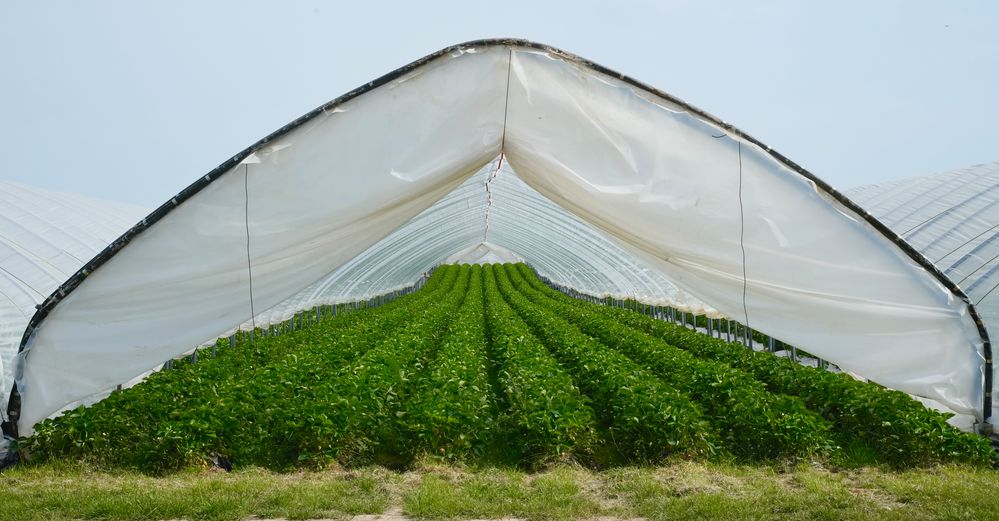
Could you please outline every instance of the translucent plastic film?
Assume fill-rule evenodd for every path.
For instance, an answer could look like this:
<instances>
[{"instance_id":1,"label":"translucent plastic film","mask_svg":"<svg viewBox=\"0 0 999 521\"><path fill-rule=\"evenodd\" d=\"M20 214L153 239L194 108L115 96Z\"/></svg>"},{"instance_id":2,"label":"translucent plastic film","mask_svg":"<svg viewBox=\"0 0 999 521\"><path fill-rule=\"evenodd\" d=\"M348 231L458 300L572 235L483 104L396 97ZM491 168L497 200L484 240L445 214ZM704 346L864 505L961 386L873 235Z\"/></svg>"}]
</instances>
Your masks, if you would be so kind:
<instances>
[{"instance_id":1,"label":"translucent plastic film","mask_svg":"<svg viewBox=\"0 0 999 521\"><path fill-rule=\"evenodd\" d=\"M987 328L993 344L999 337L999 161L937 174L859 187L846 191L847 195L869 211L932 261L949 277L961 287L975 305Z\"/></svg>"},{"instance_id":2,"label":"translucent plastic film","mask_svg":"<svg viewBox=\"0 0 999 521\"><path fill-rule=\"evenodd\" d=\"M718 314L714 310L681 291L639 259L587 224L545 198L522 182L508 165L499 165L498 157L442 199L330 274L293 297L258 315L256 321L244 323L243 327L281 322L299 311L319 305L362 300L408 286L435 266L444 263L526 262L553 281L593 295L635 299L652 304L667 305L702 314Z\"/></svg>"},{"instance_id":3,"label":"translucent plastic film","mask_svg":"<svg viewBox=\"0 0 999 521\"><path fill-rule=\"evenodd\" d=\"M14 360L26 326L37 305L43 301L66 279L123 232L142 218L147 212L142 208L100 200L80 195L50 191L10 182L0 182L0 390L0 396L6 405L13 383ZM6 406L0 407L0 418L6 414Z\"/></svg>"},{"instance_id":4,"label":"translucent plastic film","mask_svg":"<svg viewBox=\"0 0 999 521\"><path fill-rule=\"evenodd\" d=\"M685 290L725 313L879 383L914 394L935 398L962 412L977 412L981 406L981 337L963 302L871 226L760 147L670 102L572 61L557 59L548 53L526 50L514 52L506 144L509 160L525 182L555 202L617 239Z\"/></svg>"},{"instance_id":5,"label":"translucent plastic film","mask_svg":"<svg viewBox=\"0 0 999 521\"><path fill-rule=\"evenodd\" d=\"M20 428L30 433L30 426L66 404L108 389L247 320L258 310L267 310L329 273L447 194L499 152L508 51L498 48L452 56L433 62L313 119L249 157L152 225L80 284L41 324L24 354Z\"/></svg>"},{"instance_id":6,"label":"translucent plastic film","mask_svg":"<svg viewBox=\"0 0 999 521\"><path fill-rule=\"evenodd\" d=\"M495 42L460 48L420 62L280 135L200 190L132 240L57 304L33 335L23 361L21 432L64 405L107 389L310 288L304 303L349 281L351 293L395 285L458 252L490 243L514 253L554 280L579 288L627 288L661 298L664 278L719 311L882 384L939 401L960 412L975 412L981 403L981 338L965 303L954 297L933 275L860 216L753 141L705 115L582 60L528 43ZM503 152L505 165L486 187L465 182ZM394 246L370 248L384 238Z\"/></svg>"}]
</instances>

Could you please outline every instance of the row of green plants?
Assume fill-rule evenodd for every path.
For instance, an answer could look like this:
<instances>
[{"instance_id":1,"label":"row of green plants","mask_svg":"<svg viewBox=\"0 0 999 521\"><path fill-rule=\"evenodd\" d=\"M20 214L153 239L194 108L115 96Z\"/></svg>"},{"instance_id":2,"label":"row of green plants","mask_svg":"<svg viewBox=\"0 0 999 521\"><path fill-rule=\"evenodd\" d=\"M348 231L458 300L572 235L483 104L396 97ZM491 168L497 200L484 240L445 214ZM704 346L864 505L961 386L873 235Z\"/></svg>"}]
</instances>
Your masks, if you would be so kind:
<instances>
[{"instance_id":1,"label":"row of green plants","mask_svg":"<svg viewBox=\"0 0 999 521\"><path fill-rule=\"evenodd\" d=\"M448 321L460 308L466 296L471 274L470 270L461 269L454 286L433 305L411 310L412 316L402 329L378 343L353 362L335 368L320 357L307 360L296 360L296 366L286 368L286 373L293 378L283 384L288 395L283 402L298 401L319 409L306 415L296 408L282 409L276 418L275 438L290 443L291 452L287 459L307 462L321 466L334 461L352 463L382 462L390 464L411 451L410 427L406 422L400 421L405 415L405 407L418 379L422 376L447 330Z\"/></svg>"},{"instance_id":2,"label":"row of green plants","mask_svg":"<svg viewBox=\"0 0 999 521\"><path fill-rule=\"evenodd\" d=\"M59 458L83 459L97 464L161 472L227 459L235 465L277 468L377 464L402 467L420 456L473 463L501 463L532 467L563 458L594 465L661 461L668 457L715 458L760 461L867 454L870 462L907 465L946 461L987 464L994 455L986 440L948 426L945 415L926 409L904 394L749 349L632 311L579 301L547 287L526 265L440 266L422 289L377 307L331 316L278 336L255 334L252 342L218 341L216 357L201 355L197 364L186 360L88 408L78 408L37 425L34 437L18 440L22 455L37 463Z\"/></svg>"},{"instance_id":3,"label":"row of green plants","mask_svg":"<svg viewBox=\"0 0 999 521\"><path fill-rule=\"evenodd\" d=\"M200 356L198 363L177 359L174 370L155 373L135 387L117 392L91 407L77 409L37 425L34 437L20 440L22 452L35 462L70 457L108 466L164 472L225 458L237 466L257 465L271 468L320 467L334 463L403 465L422 454L466 462L489 461L530 467L560 458L589 459L595 431L592 408L567 375L496 292L491 272L478 266L442 267L419 292L376 308L330 317L313 326L270 337L258 330L252 342L240 341L232 348L226 339L218 342L217 357ZM485 295L486 274L490 275L492 294Z\"/></svg>"},{"instance_id":4,"label":"row of green plants","mask_svg":"<svg viewBox=\"0 0 999 521\"><path fill-rule=\"evenodd\" d=\"M447 332L434 360L430 363L426 377L420 379L397 416L405 425L404 433L410 446L406 452L412 454L422 453L439 454L449 459L468 460L484 456L496 435L496 408L489 378L485 328L481 268L469 266L470 280L463 304L447 325Z\"/></svg>"},{"instance_id":5,"label":"row of green plants","mask_svg":"<svg viewBox=\"0 0 999 521\"><path fill-rule=\"evenodd\" d=\"M719 430L724 447L739 458L757 460L787 457L798 457L835 451L836 445L831 436L829 423L816 414L808 410L799 398L770 392L750 375L719 362L700 359L643 332L632 329L600 313L599 308L555 292L550 292L522 265L506 265L501 276L508 276L517 290L540 305L557 312L587 334L630 357L671 386L696 397L712 424Z\"/></svg>"},{"instance_id":6,"label":"row of green plants","mask_svg":"<svg viewBox=\"0 0 999 521\"><path fill-rule=\"evenodd\" d=\"M514 269L536 290L555 300L603 315L607 320L646 334L667 344L684 350L702 359L721 363L744 373L759 381L770 393L799 397L808 408L828 420L832 427L835 441L854 456L865 456L876 462L898 465L920 464L941 461L958 461L985 464L997 457L986 438L963 432L947 423L949 415L927 408L904 393L854 379L848 375L801 365L785 358L751 350L739 343L710 337L687 328L625 309L588 304L569 297L544 285L533 274L528 266L521 264Z\"/></svg>"},{"instance_id":7,"label":"row of green plants","mask_svg":"<svg viewBox=\"0 0 999 521\"><path fill-rule=\"evenodd\" d=\"M596 436L595 413L568 373L536 338L524 322L505 302L497 289L495 276L490 268L483 270L486 324L491 357L494 362L498 404L502 405L503 413L501 419L509 441L507 448L513 452L516 460L530 464L551 459L584 459Z\"/></svg>"},{"instance_id":8,"label":"row of green plants","mask_svg":"<svg viewBox=\"0 0 999 521\"><path fill-rule=\"evenodd\" d=\"M335 317L316 326L273 337L254 336L254 341L230 347L227 339L218 342L216 358L203 353L197 363L178 359L173 370L156 372L134 387L112 393L108 398L87 408L80 407L35 425L35 435L18 441L22 455L33 462L59 458L81 458L103 465L131 467L151 471L164 471L201 463L221 454L234 462L277 468L313 459L287 438L288 431L310 424L330 412L328 404L301 399L298 392L311 386L310 381L324 381L381 342L401 332L420 312L435 308L444 296L452 293L459 275L458 270L444 270L421 290L380 307Z\"/></svg>"},{"instance_id":9,"label":"row of green plants","mask_svg":"<svg viewBox=\"0 0 999 521\"><path fill-rule=\"evenodd\" d=\"M591 400L598 417L599 425L618 453L632 460L655 461L674 455L692 457L713 455L718 451L719 441L715 431L706 419L701 409L690 397L671 387L621 353L584 334L558 314L534 303L514 289L501 266L494 265L489 267L496 278L498 287L503 297L528 325L534 334L574 376L576 383Z\"/></svg>"}]
</instances>

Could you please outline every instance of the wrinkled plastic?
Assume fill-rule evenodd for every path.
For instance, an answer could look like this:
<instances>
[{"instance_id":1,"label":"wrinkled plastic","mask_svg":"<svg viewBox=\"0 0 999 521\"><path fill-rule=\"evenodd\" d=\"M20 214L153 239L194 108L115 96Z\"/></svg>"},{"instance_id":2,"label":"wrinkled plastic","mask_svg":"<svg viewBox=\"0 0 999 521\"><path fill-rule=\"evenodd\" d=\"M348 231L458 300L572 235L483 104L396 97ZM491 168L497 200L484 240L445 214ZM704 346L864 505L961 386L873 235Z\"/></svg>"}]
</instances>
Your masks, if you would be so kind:
<instances>
[{"instance_id":1,"label":"wrinkled plastic","mask_svg":"<svg viewBox=\"0 0 999 521\"><path fill-rule=\"evenodd\" d=\"M999 161L937 174L858 187L847 191L847 195L892 229L932 261L968 295L985 324L993 344L999 337L999 229ZM999 407L993 407L994 414L999 412Z\"/></svg>"},{"instance_id":2,"label":"wrinkled plastic","mask_svg":"<svg viewBox=\"0 0 999 521\"><path fill-rule=\"evenodd\" d=\"M529 199L503 198L498 175L486 234L485 216L476 205L437 207L434 224L420 227L397 248L367 259L377 275L392 279L393 257L430 265L461 249L487 241L512 250L542 271L600 286L600 277L620 277L590 251L604 243L578 238L572 221L585 222L653 271L723 313L882 384L939 401L958 411L973 412L981 406L981 339L966 307L929 273L863 219L753 143L654 94L598 72L585 63L527 47L498 45L442 56L349 101L277 139L191 197L129 243L52 309L30 342L24 359L21 431L67 404L111 387L288 299L343 267L459 186L501 154L525 184L575 217L568 219Z\"/></svg>"}]
</instances>

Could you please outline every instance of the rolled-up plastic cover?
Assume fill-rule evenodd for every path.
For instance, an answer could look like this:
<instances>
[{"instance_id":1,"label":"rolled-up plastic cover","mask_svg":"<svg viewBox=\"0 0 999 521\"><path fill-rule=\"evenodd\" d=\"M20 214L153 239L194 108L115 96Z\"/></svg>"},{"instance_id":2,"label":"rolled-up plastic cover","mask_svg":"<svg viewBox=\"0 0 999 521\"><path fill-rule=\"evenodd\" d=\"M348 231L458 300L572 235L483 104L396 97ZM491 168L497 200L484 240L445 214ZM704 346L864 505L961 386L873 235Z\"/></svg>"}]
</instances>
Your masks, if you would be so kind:
<instances>
[{"instance_id":1,"label":"rolled-up plastic cover","mask_svg":"<svg viewBox=\"0 0 999 521\"><path fill-rule=\"evenodd\" d=\"M937 400L958 411L981 414L986 336L961 294L922 257L819 180L742 132L676 99L565 52L524 41L483 41L455 46L418 61L331 102L283 128L204 176L93 260L44 304L31 322L20 358L21 433L65 404L106 389L274 307L329 276L496 162L495 182L512 176L573 218L529 225L548 214L539 203L482 192L485 203L436 207L433 225L413 227L415 235L397 255L424 255L427 264L487 242L568 274L599 242L565 240L561 259L534 230L574 237L573 222L582 223L635 259L636 270L648 270L721 312L884 385Z\"/></svg>"}]
</instances>

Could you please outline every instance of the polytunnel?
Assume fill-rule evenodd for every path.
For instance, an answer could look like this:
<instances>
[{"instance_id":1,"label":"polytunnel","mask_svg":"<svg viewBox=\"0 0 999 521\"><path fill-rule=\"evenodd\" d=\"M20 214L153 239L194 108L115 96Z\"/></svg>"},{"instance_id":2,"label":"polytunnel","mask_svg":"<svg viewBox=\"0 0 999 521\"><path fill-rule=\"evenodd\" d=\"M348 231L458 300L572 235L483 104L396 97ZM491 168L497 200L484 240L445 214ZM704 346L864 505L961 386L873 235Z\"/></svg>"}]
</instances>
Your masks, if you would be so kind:
<instances>
[{"instance_id":1,"label":"polytunnel","mask_svg":"<svg viewBox=\"0 0 999 521\"><path fill-rule=\"evenodd\" d=\"M483 40L449 47L387 74L304 115L226 161L160 207L91 260L40 306L23 334L10 416L22 435L64 405L112 387L261 314L332 298L387 290L411 282L454 255L521 257L558 282L593 293L630 294L641 300L681 303L729 316L884 385L938 401L983 420L991 409L991 347L973 304L955 284L891 230L821 180L744 132L666 93L564 51L524 40Z\"/></svg>"},{"instance_id":2,"label":"polytunnel","mask_svg":"<svg viewBox=\"0 0 999 521\"><path fill-rule=\"evenodd\" d=\"M11 182L0 182L0 381L3 403L7 403L13 384L14 361L25 329L36 308L63 282L147 213L144 208L68 193L51 191ZM6 407L0 413L5 419Z\"/></svg>"}]
</instances>

